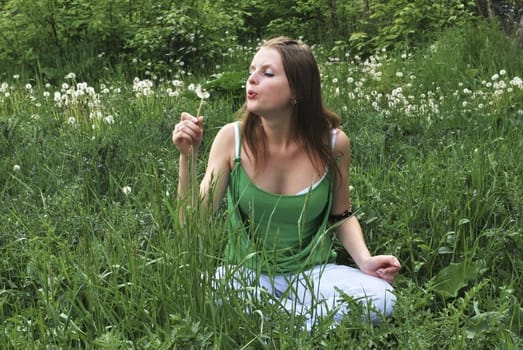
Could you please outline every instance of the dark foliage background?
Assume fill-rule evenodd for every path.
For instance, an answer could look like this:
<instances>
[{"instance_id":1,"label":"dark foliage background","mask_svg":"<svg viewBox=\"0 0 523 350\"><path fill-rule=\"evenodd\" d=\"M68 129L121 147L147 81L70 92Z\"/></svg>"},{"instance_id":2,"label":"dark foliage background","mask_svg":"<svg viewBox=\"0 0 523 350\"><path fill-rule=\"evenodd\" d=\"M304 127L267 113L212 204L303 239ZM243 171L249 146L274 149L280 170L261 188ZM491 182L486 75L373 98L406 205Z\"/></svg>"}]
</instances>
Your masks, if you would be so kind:
<instances>
[{"instance_id":1,"label":"dark foliage background","mask_svg":"<svg viewBox=\"0 0 523 350\"><path fill-rule=\"evenodd\" d=\"M250 0L170 0L148 1L124 0L1 0L0 8L0 77L21 72L31 76L37 75L47 80L54 80L73 70L83 78L99 78L118 70L130 75L147 72L175 75L181 69L201 70L218 61L235 44L248 44L254 40L282 34L304 38L307 42L321 43L335 50L349 51L353 55L366 56L385 48L412 47L428 42L446 28L463 26L484 17L489 18L493 25L502 24L509 35L515 35L523 7L523 0L502 1L498 0L419 0L414 2L406 0L377 1L361 0L272 0L268 1Z\"/></svg>"}]
</instances>

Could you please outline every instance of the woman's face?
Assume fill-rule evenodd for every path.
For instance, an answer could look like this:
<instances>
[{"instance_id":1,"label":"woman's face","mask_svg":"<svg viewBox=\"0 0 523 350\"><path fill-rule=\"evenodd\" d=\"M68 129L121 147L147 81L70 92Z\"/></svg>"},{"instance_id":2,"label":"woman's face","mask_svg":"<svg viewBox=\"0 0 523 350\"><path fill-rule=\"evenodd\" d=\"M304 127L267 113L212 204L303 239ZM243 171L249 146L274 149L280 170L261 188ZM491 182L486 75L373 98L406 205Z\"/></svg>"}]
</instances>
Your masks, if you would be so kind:
<instances>
[{"instance_id":1,"label":"woman's face","mask_svg":"<svg viewBox=\"0 0 523 350\"><path fill-rule=\"evenodd\" d=\"M291 102L293 95L289 85L287 77L285 73L280 54L275 48L265 47L259 50L254 57L250 66L249 72L250 74L246 84L247 110L258 115L265 117L287 113L290 115L292 108Z\"/></svg>"}]
</instances>

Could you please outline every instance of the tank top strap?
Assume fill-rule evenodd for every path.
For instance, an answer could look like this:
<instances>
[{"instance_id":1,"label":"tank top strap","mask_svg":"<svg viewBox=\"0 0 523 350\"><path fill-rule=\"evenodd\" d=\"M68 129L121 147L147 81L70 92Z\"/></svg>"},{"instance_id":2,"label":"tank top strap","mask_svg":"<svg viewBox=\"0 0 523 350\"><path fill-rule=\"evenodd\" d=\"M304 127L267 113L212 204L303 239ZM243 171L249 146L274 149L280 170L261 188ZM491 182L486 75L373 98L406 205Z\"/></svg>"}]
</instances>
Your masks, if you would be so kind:
<instances>
[{"instance_id":1,"label":"tank top strap","mask_svg":"<svg viewBox=\"0 0 523 350\"><path fill-rule=\"evenodd\" d=\"M337 137L338 132L339 131L335 128L331 130L331 145L332 149L334 149Z\"/></svg>"},{"instance_id":2,"label":"tank top strap","mask_svg":"<svg viewBox=\"0 0 523 350\"><path fill-rule=\"evenodd\" d=\"M235 162L239 162L240 161L241 149L241 122L239 121L235 123L234 133L235 131Z\"/></svg>"}]
</instances>

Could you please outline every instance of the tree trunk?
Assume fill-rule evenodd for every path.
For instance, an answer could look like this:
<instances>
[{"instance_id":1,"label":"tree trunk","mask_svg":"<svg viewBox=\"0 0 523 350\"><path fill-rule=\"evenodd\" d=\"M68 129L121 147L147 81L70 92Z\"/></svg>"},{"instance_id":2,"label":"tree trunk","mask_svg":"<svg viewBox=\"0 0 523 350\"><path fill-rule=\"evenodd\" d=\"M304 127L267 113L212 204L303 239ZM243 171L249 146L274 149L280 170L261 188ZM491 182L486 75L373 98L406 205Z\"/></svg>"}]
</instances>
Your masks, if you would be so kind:
<instances>
[{"instance_id":1,"label":"tree trunk","mask_svg":"<svg viewBox=\"0 0 523 350\"><path fill-rule=\"evenodd\" d=\"M494 14L492 5L492 1L491 0L487 0L487 14L489 19L493 19L494 18Z\"/></svg>"},{"instance_id":2,"label":"tree trunk","mask_svg":"<svg viewBox=\"0 0 523 350\"><path fill-rule=\"evenodd\" d=\"M522 13L519 20L519 24L516 32L517 34L518 42L518 46L521 48L523 48L523 13Z\"/></svg>"}]
</instances>

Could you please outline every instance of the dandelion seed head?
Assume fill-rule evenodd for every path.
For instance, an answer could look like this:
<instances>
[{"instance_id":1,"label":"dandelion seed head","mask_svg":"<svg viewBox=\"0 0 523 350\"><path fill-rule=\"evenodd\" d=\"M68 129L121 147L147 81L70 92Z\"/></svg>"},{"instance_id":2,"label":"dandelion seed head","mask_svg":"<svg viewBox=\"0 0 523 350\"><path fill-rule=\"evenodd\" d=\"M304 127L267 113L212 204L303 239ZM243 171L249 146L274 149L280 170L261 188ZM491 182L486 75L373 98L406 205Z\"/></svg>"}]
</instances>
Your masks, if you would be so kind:
<instances>
[{"instance_id":1,"label":"dandelion seed head","mask_svg":"<svg viewBox=\"0 0 523 350\"><path fill-rule=\"evenodd\" d=\"M515 76L509 83L511 85L517 87L521 89L523 89L523 80L519 77Z\"/></svg>"},{"instance_id":2,"label":"dandelion seed head","mask_svg":"<svg viewBox=\"0 0 523 350\"><path fill-rule=\"evenodd\" d=\"M122 189L123 194L125 195L129 195L132 191L131 187L129 186L124 186Z\"/></svg>"},{"instance_id":3,"label":"dandelion seed head","mask_svg":"<svg viewBox=\"0 0 523 350\"><path fill-rule=\"evenodd\" d=\"M210 97L210 93L199 85L197 85L194 90L197 96L201 99L207 99Z\"/></svg>"},{"instance_id":4,"label":"dandelion seed head","mask_svg":"<svg viewBox=\"0 0 523 350\"><path fill-rule=\"evenodd\" d=\"M16 172L20 171L21 168L20 165L16 164L13 166L13 171Z\"/></svg>"},{"instance_id":5,"label":"dandelion seed head","mask_svg":"<svg viewBox=\"0 0 523 350\"><path fill-rule=\"evenodd\" d=\"M104 119L104 120L106 123L111 125L114 124L114 119L113 115L107 115Z\"/></svg>"}]
</instances>

